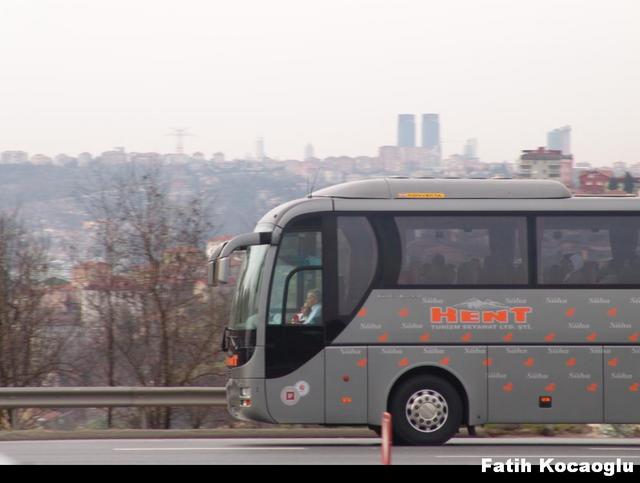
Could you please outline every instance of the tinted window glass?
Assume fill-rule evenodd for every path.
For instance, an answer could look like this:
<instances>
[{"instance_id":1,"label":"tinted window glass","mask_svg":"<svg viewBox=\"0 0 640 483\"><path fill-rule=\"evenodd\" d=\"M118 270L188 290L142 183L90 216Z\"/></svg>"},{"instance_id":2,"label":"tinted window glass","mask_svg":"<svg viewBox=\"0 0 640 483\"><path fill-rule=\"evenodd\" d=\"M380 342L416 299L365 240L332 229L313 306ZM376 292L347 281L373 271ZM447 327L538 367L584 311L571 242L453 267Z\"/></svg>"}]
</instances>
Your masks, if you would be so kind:
<instances>
[{"instance_id":1,"label":"tinted window glass","mask_svg":"<svg viewBox=\"0 0 640 483\"><path fill-rule=\"evenodd\" d=\"M286 314L286 324L317 325L322 325L322 273L321 269L311 268L305 268L298 271L292 276L288 278Z\"/></svg>"},{"instance_id":2,"label":"tinted window glass","mask_svg":"<svg viewBox=\"0 0 640 483\"><path fill-rule=\"evenodd\" d=\"M259 301L263 277L264 277L264 262L269 245L251 246L246 251L246 255L243 262L239 279L237 284L231 311L230 326L231 329L243 329L247 330L256 328L258 324L258 319Z\"/></svg>"},{"instance_id":3,"label":"tinted window glass","mask_svg":"<svg viewBox=\"0 0 640 483\"><path fill-rule=\"evenodd\" d=\"M312 228L303 228L285 233L280 244L276 266L274 271L270 302L269 317L269 324L281 324L285 293L285 286L289 280L287 299L286 320L289 321L296 311L303 308L307 294L303 291L313 289L322 290L321 286L311 286L307 280L308 276L317 276L308 271L299 269L305 267L319 267L322 262L321 232ZM291 272L295 272L290 278Z\"/></svg>"},{"instance_id":4,"label":"tinted window glass","mask_svg":"<svg viewBox=\"0 0 640 483\"><path fill-rule=\"evenodd\" d=\"M593 216L553 217L538 217L538 282L546 284L581 285L640 284L640 260L638 256L638 243L640 224L640 217L630 216L621 217Z\"/></svg>"},{"instance_id":5,"label":"tinted window glass","mask_svg":"<svg viewBox=\"0 0 640 483\"><path fill-rule=\"evenodd\" d=\"M360 303L376 272L378 256L378 248L373 230L368 220L364 217L338 217L337 223L338 263L338 288L339 302L338 307L340 315L350 315Z\"/></svg>"},{"instance_id":6,"label":"tinted window glass","mask_svg":"<svg viewBox=\"0 0 640 483\"><path fill-rule=\"evenodd\" d=\"M472 216L410 216L404 217L398 216L396 222L401 240L402 262L398 283L406 285L527 284L526 218L522 217Z\"/></svg>"}]
</instances>

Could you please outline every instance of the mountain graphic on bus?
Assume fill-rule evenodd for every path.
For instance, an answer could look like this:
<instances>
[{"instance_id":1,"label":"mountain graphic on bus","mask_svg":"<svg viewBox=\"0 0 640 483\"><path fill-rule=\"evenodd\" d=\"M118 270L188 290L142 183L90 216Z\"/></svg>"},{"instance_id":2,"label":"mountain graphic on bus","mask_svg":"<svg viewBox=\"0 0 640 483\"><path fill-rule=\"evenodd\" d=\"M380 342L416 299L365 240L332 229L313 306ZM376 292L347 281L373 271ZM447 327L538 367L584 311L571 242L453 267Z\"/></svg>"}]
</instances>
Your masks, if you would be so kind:
<instances>
[{"instance_id":1,"label":"mountain graphic on bus","mask_svg":"<svg viewBox=\"0 0 640 483\"><path fill-rule=\"evenodd\" d=\"M466 301L455 305L454 307L470 309L475 310L484 310L500 308L504 309L510 306L495 301L489 300L481 300L477 298L472 298Z\"/></svg>"}]
</instances>

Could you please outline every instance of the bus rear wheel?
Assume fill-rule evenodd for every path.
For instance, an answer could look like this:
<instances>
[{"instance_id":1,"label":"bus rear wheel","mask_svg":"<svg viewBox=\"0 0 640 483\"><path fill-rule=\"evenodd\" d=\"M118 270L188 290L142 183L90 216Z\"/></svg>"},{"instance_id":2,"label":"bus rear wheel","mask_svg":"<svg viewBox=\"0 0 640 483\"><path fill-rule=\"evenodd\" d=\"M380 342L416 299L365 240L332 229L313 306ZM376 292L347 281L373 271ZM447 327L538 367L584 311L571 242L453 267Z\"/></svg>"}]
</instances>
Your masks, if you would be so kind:
<instances>
[{"instance_id":1,"label":"bus rear wheel","mask_svg":"<svg viewBox=\"0 0 640 483\"><path fill-rule=\"evenodd\" d=\"M453 385L443 378L431 375L424 374L412 377L400 383L393 393L391 398L389 407L392 417L394 440L398 444L421 445L438 445L443 444L457 432L462 422L463 410L463 404L460 395Z\"/></svg>"}]
</instances>

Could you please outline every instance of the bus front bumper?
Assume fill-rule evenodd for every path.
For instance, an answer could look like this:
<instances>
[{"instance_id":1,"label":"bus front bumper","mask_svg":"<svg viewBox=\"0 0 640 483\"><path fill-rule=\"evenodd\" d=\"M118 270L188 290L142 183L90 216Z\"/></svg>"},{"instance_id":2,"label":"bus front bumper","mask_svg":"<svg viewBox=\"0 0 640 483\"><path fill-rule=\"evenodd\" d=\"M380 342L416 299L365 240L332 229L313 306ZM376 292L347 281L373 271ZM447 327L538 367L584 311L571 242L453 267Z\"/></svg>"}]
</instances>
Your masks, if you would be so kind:
<instances>
[{"instance_id":1,"label":"bus front bumper","mask_svg":"<svg viewBox=\"0 0 640 483\"><path fill-rule=\"evenodd\" d=\"M229 379L226 385L228 411L232 417L240 420L273 423L277 422L272 419L268 412L264 379Z\"/></svg>"}]
</instances>

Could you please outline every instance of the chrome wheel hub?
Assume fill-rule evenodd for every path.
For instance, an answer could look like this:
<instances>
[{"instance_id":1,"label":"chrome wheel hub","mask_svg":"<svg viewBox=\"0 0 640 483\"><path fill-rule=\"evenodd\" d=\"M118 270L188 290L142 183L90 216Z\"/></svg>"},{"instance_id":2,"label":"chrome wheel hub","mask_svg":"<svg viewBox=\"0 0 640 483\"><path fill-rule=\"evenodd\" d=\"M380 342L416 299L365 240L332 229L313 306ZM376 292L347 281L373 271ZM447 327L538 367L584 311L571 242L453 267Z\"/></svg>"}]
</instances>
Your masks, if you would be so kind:
<instances>
[{"instance_id":1,"label":"chrome wheel hub","mask_svg":"<svg viewBox=\"0 0 640 483\"><path fill-rule=\"evenodd\" d=\"M415 392L408 400L406 406L406 416L408 421L414 429L424 433L431 433L437 431L446 423L448 416L448 406L444 397L436 391L428 389Z\"/></svg>"}]
</instances>

